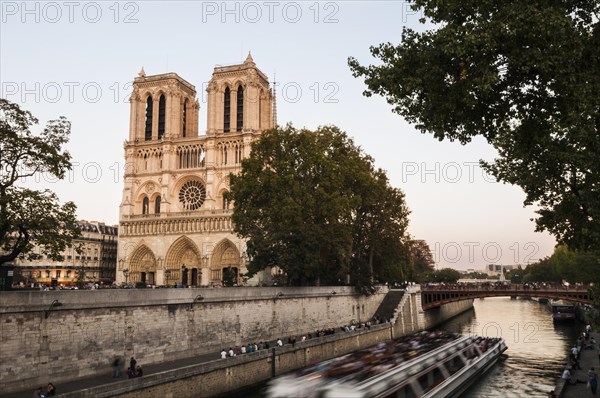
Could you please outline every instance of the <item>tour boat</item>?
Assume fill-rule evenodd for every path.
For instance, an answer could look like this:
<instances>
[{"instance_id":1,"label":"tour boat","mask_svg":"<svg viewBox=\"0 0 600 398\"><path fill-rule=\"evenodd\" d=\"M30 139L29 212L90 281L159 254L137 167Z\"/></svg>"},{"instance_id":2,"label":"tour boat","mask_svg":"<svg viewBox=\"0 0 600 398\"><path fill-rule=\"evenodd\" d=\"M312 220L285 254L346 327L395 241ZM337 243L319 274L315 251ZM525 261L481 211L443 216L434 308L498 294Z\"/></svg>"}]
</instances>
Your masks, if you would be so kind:
<instances>
[{"instance_id":1,"label":"tour boat","mask_svg":"<svg viewBox=\"0 0 600 398\"><path fill-rule=\"evenodd\" d=\"M267 391L267 398L443 398L458 397L482 374L492 367L507 348L502 338L490 338L458 335L445 332L424 332L389 341L337 358L320 363L296 372L273 379L269 384Z\"/></svg>"},{"instance_id":2,"label":"tour boat","mask_svg":"<svg viewBox=\"0 0 600 398\"><path fill-rule=\"evenodd\" d=\"M552 313L553 321L557 322L568 321L575 321L576 316L575 309L574 305L568 302L561 300L556 300L549 303Z\"/></svg>"}]
</instances>

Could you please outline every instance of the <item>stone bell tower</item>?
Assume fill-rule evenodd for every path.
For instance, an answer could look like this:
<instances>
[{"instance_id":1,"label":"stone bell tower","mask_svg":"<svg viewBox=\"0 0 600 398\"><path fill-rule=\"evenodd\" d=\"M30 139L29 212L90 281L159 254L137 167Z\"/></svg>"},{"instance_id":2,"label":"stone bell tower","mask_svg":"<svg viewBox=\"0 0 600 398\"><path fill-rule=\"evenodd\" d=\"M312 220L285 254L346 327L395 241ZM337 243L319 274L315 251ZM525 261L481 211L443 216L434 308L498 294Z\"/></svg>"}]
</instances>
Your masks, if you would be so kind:
<instances>
[{"instance_id":1,"label":"stone bell tower","mask_svg":"<svg viewBox=\"0 0 600 398\"><path fill-rule=\"evenodd\" d=\"M229 173L240 173L242 159L249 155L251 144L265 130L274 125L272 94L267 77L257 68L250 54L242 64L215 67L207 89L208 94L206 135L198 135L199 109L195 87L174 73L146 76L143 69L133 83L129 140L125 142L125 179L120 213L119 244L117 281L133 283L142 281L151 284L216 285L222 283L225 272L234 273L237 282L242 283L241 274L245 272L245 242L234 234L231 221L232 208L223 197L229 189Z\"/></svg>"}]
</instances>

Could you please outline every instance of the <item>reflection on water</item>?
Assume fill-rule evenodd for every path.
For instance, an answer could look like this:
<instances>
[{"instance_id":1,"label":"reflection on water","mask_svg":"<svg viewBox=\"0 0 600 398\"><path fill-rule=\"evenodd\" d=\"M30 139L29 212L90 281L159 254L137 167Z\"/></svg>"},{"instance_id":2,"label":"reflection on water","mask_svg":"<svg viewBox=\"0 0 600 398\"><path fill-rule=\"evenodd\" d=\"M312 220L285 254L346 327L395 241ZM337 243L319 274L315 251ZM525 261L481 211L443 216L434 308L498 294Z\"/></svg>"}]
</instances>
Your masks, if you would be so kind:
<instances>
[{"instance_id":1,"label":"reflection on water","mask_svg":"<svg viewBox=\"0 0 600 398\"><path fill-rule=\"evenodd\" d=\"M566 362L568 349L575 341L582 328L581 324L554 324L546 304L540 304L534 301L505 298L488 298L484 300L475 300L474 309L458 316L441 327L446 330L504 338L508 347L506 360L500 362L464 394L463 398L500 397L547 397L547 392L553 390L555 380L560 374Z\"/></svg>"}]
</instances>

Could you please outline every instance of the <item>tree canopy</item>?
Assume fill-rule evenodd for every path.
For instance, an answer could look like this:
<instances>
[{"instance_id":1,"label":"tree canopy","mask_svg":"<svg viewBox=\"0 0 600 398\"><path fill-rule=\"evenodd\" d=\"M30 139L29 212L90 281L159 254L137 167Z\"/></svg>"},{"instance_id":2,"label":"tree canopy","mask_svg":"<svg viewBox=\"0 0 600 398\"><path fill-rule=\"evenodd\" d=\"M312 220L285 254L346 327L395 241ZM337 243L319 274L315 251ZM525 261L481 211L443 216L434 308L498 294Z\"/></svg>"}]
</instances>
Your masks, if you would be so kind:
<instances>
[{"instance_id":1,"label":"tree canopy","mask_svg":"<svg viewBox=\"0 0 600 398\"><path fill-rule=\"evenodd\" d=\"M592 250L600 247L600 101L600 3L596 1L569 0L552 2L540 1L451 0L447 1L419 0L411 2L414 10L423 10L422 22L429 20L436 28L420 32L404 27L400 44L384 43L370 48L372 55L382 62L378 65L363 66L354 58L348 59L354 77L363 77L368 88L364 95L383 95L396 111L423 132L440 139L457 140L464 144L476 136L483 137L498 150L498 158L492 163L482 162L483 167L500 181L518 185L526 192L525 205L537 204L536 231L546 230L573 249Z\"/></svg>"},{"instance_id":2,"label":"tree canopy","mask_svg":"<svg viewBox=\"0 0 600 398\"><path fill-rule=\"evenodd\" d=\"M456 283L461 277L460 272L454 269L450 268L445 268L441 269L423 273L418 276L418 281L421 283Z\"/></svg>"},{"instance_id":3,"label":"tree canopy","mask_svg":"<svg viewBox=\"0 0 600 398\"><path fill-rule=\"evenodd\" d=\"M4 99L0 99L0 266L13 261L19 256L25 256L32 259L45 255L54 260L62 260L61 253L79 233L76 226L75 205L71 202L60 204L56 195L48 189L38 190L31 189L18 185L23 181L40 173L47 173L60 179L64 178L66 171L71 169L71 157L63 147L68 141L71 124L63 117L48 122L46 128L39 134L32 133L29 128L39 122L29 111L21 110L19 106ZM40 249L36 252L31 251L35 245Z\"/></svg>"},{"instance_id":4,"label":"tree canopy","mask_svg":"<svg viewBox=\"0 0 600 398\"><path fill-rule=\"evenodd\" d=\"M564 281L571 283L600 283L600 259L593 253L589 252L573 251L563 245L556 247L553 254L535 263L528 265L524 270L520 267L511 271L506 274L506 279L515 283L536 282L553 282L558 283Z\"/></svg>"},{"instance_id":5,"label":"tree canopy","mask_svg":"<svg viewBox=\"0 0 600 398\"><path fill-rule=\"evenodd\" d=\"M352 284L367 293L376 281L400 281L408 260L409 252L405 245L407 238L408 210L401 190L391 187L384 172L374 168L373 160L362 152L345 133L332 126L322 127L314 131L296 129L288 126L263 132L261 138L253 143L250 157L243 160L241 174L230 176L230 191L227 196L234 202L233 220L235 232L246 239L249 258L248 270L250 275L276 265L284 272L290 285L337 284L346 282L349 275Z\"/></svg>"},{"instance_id":6,"label":"tree canopy","mask_svg":"<svg viewBox=\"0 0 600 398\"><path fill-rule=\"evenodd\" d=\"M412 276L417 276L424 273L433 272L435 269L435 261L432 254L429 246L426 241L422 240L411 240L409 244L411 248L412 259L414 275Z\"/></svg>"}]
</instances>

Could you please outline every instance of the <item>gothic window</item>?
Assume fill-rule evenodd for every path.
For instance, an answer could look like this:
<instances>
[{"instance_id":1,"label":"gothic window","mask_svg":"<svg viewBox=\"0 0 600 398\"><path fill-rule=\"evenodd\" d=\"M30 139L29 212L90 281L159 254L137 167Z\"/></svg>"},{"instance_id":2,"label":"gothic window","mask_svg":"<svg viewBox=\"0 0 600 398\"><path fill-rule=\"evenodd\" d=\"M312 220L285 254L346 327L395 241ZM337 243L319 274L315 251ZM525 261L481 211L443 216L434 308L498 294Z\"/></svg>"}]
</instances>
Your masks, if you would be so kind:
<instances>
[{"instance_id":1,"label":"gothic window","mask_svg":"<svg viewBox=\"0 0 600 398\"><path fill-rule=\"evenodd\" d=\"M159 101L159 113L158 118L159 116L158 125L158 139L160 139L164 136L165 130L166 107L166 99L164 95L161 95Z\"/></svg>"},{"instance_id":2,"label":"gothic window","mask_svg":"<svg viewBox=\"0 0 600 398\"><path fill-rule=\"evenodd\" d=\"M227 165L228 159L227 160L228 150L227 145L224 145L222 151L222 163L223 165Z\"/></svg>"},{"instance_id":3,"label":"gothic window","mask_svg":"<svg viewBox=\"0 0 600 398\"><path fill-rule=\"evenodd\" d=\"M153 105L153 101L151 96L149 96L147 100L146 109L145 135L145 141L150 141L152 138L152 125Z\"/></svg>"},{"instance_id":4,"label":"gothic window","mask_svg":"<svg viewBox=\"0 0 600 398\"><path fill-rule=\"evenodd\" d=\"M230 132L230 113L231 109L230 98L230 90L228 87L225 89L224 98L224 132Z\"/></svg>"},{"instance_id":5,"label":"gothic window","mask_svg":"<svg viewBox=\"0 0 600 398\"><path fill-rule=\"evenodd\" d=\"M258 128L261 129L262 127L262 105L263 99L262 101L263 93L261 89L259 96L258 95L258 99L259 113L258 111L259 116L258 121L259 123Z\"/></svg>"},{"instance_id":6,"label":"gothic window","mask_svg":"<svg viewBox=\"0 0 600 398\"><path fill-rule=\"evenodd\" d=\"M160 213L161 198L159 195L155 200L155 213L158 214Z\"/></svg>"},{"instance_id":7,"label":"gothic window","mask_svg":"<svg viewBox=\"0 0 600 398\"><path fill-rule=\"evenodd\" d=\"M236 131L241 131L243 127L243 87L239 86L237 93L237 119Z\"/></svg>"},{"instance_id":8,"label":"gothic window","mask_svg":"<svg viewBox=\"0 0 600 398\"><path fill-rule=\"evenodd\" d=\"M183 105L182 124L182 137L186 137L186 133L187 115L188 99L186 98Z\"/></svg>"},{"instance_id":9,"label":"gothic window","mask_svg":"<svg viewBox=\"0 0 600 398\"><path fill-rule=\"evenodd\" d=\"M241 163L242 157L242 144L240 143L238 143L235 148L235 163L237 164Z\"/></svg>"},{"instance_id":10,"label":"gothic window","mask_svg":"<svg viewBox=\"0 0 600 398\"><path fill-rule=\"evenodd\" d=\"M178 159L178 168L182 169L189 168L196 168L205 166L205 152L203 146L182 146L177 149Z\"/></svg>"},{"instance_id":11,"label":"gothic window","mask_svg":"<svg viewBox=\"0 0 600 398\"><path fill-rule=\"evenodd\" d=\"M225 196L226 192L227 191L223 191L223 209L229 209L229 202Z\"/></svg>"},{"instance_id":12,"label":"gothic window","mask_svg":"<svg viewBox=\"0 0 600 398\"><path fill-rule=\"evenodd\" d=\"M179 200L184 210L192 211L200 208L206 198L206 190L204 186L201 182L196 180L192 180L184 184L180 190L179 195Z\"/></svg>"},{"instance_id":13,"label":"gothic window","mask_svg":"<svg viewBox=\"0 0 600 398\"><path fill-rule=\"evenodd\" d=\"M149 201L148 197L145 196L143 200L142 207L142 214L148 214L149 212Z\"/></svg>"}]
</instances>

